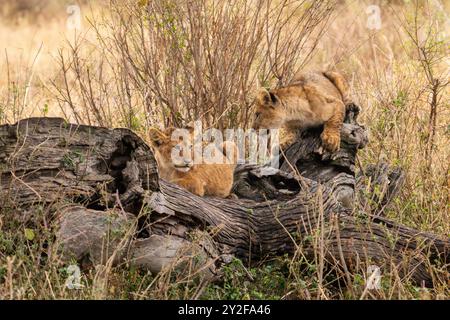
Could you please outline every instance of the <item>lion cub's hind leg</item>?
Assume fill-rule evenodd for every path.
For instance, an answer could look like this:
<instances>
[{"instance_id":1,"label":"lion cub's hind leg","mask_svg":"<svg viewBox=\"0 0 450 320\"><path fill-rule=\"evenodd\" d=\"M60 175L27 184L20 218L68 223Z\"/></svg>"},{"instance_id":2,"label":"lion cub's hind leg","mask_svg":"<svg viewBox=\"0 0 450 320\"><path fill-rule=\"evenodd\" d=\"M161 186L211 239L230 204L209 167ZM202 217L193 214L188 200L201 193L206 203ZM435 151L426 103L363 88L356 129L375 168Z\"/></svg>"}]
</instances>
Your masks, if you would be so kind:
<instances>
[{"instance_id":1,"label":"lion cub's hind leg","mask_svg":"<svg viewBox=\"0 0 450 320\"><path fill-rule=\"evenodd\" d=\"M339 91L342 97L345 106L346 105L352 103L352 101L349 95L349 87L347 82L343 76L340 73L331 71L326 71L322 74L330 81L331 81L334 85Z\"/></svg>"}]
</instances>

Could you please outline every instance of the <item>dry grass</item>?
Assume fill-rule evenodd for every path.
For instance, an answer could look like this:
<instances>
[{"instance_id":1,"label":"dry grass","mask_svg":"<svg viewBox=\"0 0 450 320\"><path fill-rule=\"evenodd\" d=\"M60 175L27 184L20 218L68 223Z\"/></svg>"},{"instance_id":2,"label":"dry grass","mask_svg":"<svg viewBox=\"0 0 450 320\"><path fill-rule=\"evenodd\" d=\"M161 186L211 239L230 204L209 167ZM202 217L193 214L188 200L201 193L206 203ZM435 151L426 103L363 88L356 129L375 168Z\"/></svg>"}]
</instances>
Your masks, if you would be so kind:
<instances>
[{"instance_id":1,"label":"dry grass","mask_svg":"<svg viewBox=\"0 0 450 320\"><path fill-rule=\"evenodd\" d=\"M403 167L407 182L387 214L396 221L445 236L450 235L450 143L449 36L450 32L449 1L418 1L422 5L416 8L415 1L377 1L381 9L381 30L369 30L366 26L368 1L339 1L332 12L318 11L326 20L306 19L304 8L300 8L294 17L298 27L291 20L284 26L255 13L254 1L236 1L242 7L233 15L223 15L216 11L209 18L223 18L229 27L215 31L210 20L195 20L196 26L185 26L180 19L183 15L204 12L205 8L193 6L191 12L171 1L159 2L171 7L152 7L149 20L142 19L142 8L113 1L114 10L106 11L88 3L83 6L83 29L80 33L66 28L66 6L49 1L48 6L33 13L15 8L11 7L4 13L9 19L0 19L0 41L2 45L0 64L0 123L13 123L22 118L33 116L64 116L74 121L111 126L128 126L145 136L148 126L187 122L199 117L212 126L247 125L254 92L261 86L275 85L288 81L293 72L304 65L336 67L346 73L355 99L363 109L362 120L370 130L371 142L359 155L360 166L383 161ZM186 283L178 281L182 276L167 272L156 277L140 271L121 268L97 269L83 275L86 290L72 291L65 288L66 269L50 258L43 261L40 253L52 250L51 229L42 218L34 221L36 238L30 242L21 231L25 226L4 207L0 216L0 298L179 298L274 298L289 297L306 298L449 298L448 282L428 291L401 281L394 269L383 277L383 289L375 293L364 293L364 271L352 278L353 284L344 289L321 266L321 257L307 262L299 252L292 258L283 257L248 270L237 261L226 267L224 284L204 286L193 281ZM280 34L279 46L275 49L276 38L267 38L265 21L271 21L271 28ZM214 36L208 51L197 44L210 37L206 30ZM305 30L305 23L313 23L316 28ZM154 26L144 35L139 32L150 25ZM140 48L144 48L153 54L141 55ZM242 22L243 14L253 18ZM320 237L312 242L320 246ZM47 215L49 209L41 208Z\"/></svg>"}]
</instances>

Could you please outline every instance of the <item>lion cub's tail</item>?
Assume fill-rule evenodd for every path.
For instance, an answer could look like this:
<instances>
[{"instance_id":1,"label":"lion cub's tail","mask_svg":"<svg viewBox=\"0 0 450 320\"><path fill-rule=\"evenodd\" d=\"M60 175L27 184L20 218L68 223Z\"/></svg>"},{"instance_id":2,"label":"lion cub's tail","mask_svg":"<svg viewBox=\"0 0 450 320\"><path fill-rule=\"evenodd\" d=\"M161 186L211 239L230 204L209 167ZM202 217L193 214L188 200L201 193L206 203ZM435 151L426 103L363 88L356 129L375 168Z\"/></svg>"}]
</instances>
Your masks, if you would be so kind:
<instances>
[{"instance_id":1,"label":"lion cub's tail","mask_svg":"<svg viewBox=\"0 0 450 320\"><path fill-rule=\"evenodd\" d=\"M353 101L350 96L349 93L349 89L347 81L345 79L340 73L332 71L324 71L323 74L329 81L331 81L341 94L344 104L347 105L353 103Z\"/></svg>"}]
</instances>

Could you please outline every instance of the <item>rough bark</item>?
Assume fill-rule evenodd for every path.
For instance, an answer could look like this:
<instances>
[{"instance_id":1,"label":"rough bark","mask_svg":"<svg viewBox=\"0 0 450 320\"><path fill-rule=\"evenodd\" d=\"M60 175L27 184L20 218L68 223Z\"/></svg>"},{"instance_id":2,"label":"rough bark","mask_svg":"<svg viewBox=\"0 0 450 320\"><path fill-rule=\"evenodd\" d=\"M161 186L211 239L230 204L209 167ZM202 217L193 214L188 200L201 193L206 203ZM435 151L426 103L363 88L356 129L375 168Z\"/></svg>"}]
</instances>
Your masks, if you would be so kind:
<instances>
[{"instance_id":1,"label":"rough bark","mask_svg":"<svg viewBox=\"0 0 450 320\"><path fill-rule=\"evenodd\" d=\"M208 269L212 274L216 272L213 265L235 256L249 262L260 260L267 256L302 251L308 258L320 256L331 266L336 266L347 275L363 263L397 268L400 274L417 282L430 284L432 276L425 261L437 261L446 265L449 257L449 239L402 226L382 217L353 212L354 196L364 184L355 178L355 162L357 150L367 144L366 130L356 123L357 110L350 108L341 134L342 140L341 150L335 154L329 154L320 147L320 129L300 133L300 139L286 150L279 170L267 166L243 165L236 169L234 191L236 197L225 199L196 196L181 188L158 178L156 163L151 150L137 135L126 129L111 129L70 124L59 118L35 118L23 120L16 124L0 126L0 196L5 206L17 208L19 214L27 214L35 204L50 205L63 202L73 204L57 213L61 228L57 235L66 253L77 259L88 257L97 262L106 260L116 263L124 260L157 272L174 261L188 244L194 244L200 248ZM123 237L119 247L110 240L111 227L121 230L131 222L137 227ZM393 180L390 190L379 196L379 201L384 208L396 192L394 184L402 179ZM192 238L194 231L209 235L210 241L195 242ZM117 248L104 256L104 244Z\"/></svg>"}]
</instances>

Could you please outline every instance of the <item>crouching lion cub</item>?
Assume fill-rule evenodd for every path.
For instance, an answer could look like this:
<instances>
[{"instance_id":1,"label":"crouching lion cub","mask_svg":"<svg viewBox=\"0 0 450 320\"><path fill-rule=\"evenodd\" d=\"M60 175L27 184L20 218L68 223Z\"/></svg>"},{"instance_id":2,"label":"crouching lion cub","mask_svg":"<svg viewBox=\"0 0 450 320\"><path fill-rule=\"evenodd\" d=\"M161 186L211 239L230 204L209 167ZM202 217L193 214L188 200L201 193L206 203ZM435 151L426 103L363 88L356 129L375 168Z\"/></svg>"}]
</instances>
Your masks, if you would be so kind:
<instances>
[{"instance_id":1,"label":"crouching lion cub","mask_svg":"<svg viewBox=\"0 0 450 320\"><path fill-rule=\"evenodd\" d=\"M153 149L158 166L160 177L168 181L176 184L199 196L207 195L220 197L224 198L229 196L233 185L233 177L236 164L237 152L235 144L229 141L224 142L221 147L221 150L217 149L218 154L222 161L218 163L206 163L194 164L193 157L193 130L189 129L190 139L172 139L172 135L177 128L169 128L163 131L156 129L151 129L150 134L151 145ZM174 151L175 156L171 156Z\"/></svg>"},{"instance_id":2,"label":"crouching lion cub","mask_svg":"<svg viewBox=\"0 0 450 320\"><path fill-rule=\"evenodd\" d=\"M315 71L300 74L296 78L289 86L271 90L262 90L258 95L256 99L256 111L253 126L254 129L277 129L281 128L285 129L291 140L293 136L292 132L300 128L304 129L317 126L323 125L324 127L321 137L324 147L332 153L340 149L340 132L345 114L345 105L350 102L347 95L348 91L348 87L346 82L342 75L336 72L319 72ZM286 141L281 144L285 145Z\"/></svg>"}]
</instances>

